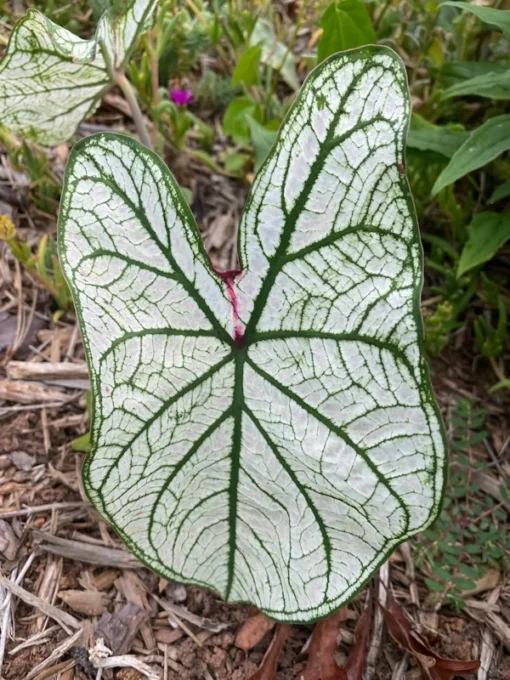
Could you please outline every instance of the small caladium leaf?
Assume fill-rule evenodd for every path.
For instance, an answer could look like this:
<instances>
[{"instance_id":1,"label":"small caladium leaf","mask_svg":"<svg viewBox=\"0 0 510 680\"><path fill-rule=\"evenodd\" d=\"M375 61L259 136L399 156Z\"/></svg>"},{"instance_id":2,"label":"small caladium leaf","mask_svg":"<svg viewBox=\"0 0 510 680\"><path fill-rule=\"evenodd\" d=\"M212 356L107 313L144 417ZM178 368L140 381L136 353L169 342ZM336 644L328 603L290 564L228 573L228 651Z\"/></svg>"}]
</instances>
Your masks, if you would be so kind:
<instances>
[{"instance_id":1,"label":"small caladium leaf","mask_svg":"<svg viewBox=\"0 0 510 680\"><path fill-rule=\"evenodd\" d=\"M107 12L100 18L94 39L83 40L49 20L39 11L31 9L14 27L3 59L0 63L0 122L9 129L47 145L55 145L70 138L81 121L95 111L104 95L113 85L111 74L106 62L113 68L123 68L140 35L150 27L157 0L132 0L124 14L113 24Z\"/></svg>"},{"instance_id":2,"label":"small caladium leaf","mask_svg":"<svg viewBox=\"0 0 510 680\"><path fill-rule=\"evenodd\" d=\"M308 622L327 615L350 600L399 543L427 527L438 514L444 481L445 446L442 427L421 353L422 331L419 305L423 258L411 195L403 171L405 138L410 111L404 66L389 48L364 47L329 58L308 77L254 183L240 226L241 271L219 274L212 269L192 217L168 170L159 158L130 138L100 134L76 144L68 164L59 228L62 263L74 295L88 357L93 388L92 452L83 469L88 496L141 560L166 577L213 588L226 599L248 601L279 621Z\"/></svg>"}]
</instances>

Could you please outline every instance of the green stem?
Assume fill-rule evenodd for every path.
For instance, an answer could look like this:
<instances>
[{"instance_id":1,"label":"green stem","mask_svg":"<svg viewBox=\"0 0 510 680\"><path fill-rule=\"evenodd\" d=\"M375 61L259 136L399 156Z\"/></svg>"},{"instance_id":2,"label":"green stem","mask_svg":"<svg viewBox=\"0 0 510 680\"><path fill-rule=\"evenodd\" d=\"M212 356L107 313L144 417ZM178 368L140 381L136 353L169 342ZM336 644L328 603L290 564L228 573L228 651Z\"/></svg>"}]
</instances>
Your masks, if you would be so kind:
<instances>
[{"instance_id":1,"label":"green stem","mask_svg":"<svg viewBox=\"0 0 510 680\"><path fill-rule=\"evenodd\" d=\"M120 88L130 108L137 132L141 142L150 149L152 150L152 142L141 110L131 84L123 73L118 70L115 74L114 81Z\"/></svg>"},{"instance_id":2,"label":"green stem","mask_svg":"<svg viewBox=\"0 0 510 680\"><path fill-rule=\"evenodd\" d=\"M122 70L116 69L110 57L110 54L106 45L102 40L99 44L106 68L112 83L117 85L121 90L130 108L131 113L140 141L152 151L152 144L142 112L131 84L126 77Z\"/></svg>"}]
</instances>

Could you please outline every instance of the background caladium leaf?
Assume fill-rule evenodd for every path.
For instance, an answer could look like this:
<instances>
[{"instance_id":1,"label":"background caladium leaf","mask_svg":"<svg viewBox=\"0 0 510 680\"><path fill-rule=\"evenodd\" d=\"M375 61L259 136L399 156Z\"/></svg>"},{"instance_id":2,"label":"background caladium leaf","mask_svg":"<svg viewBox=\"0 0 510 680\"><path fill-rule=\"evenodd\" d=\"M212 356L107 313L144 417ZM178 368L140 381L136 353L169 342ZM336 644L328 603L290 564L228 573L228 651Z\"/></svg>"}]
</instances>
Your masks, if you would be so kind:
<instances>
[{"instance_id":1,"label":"background caladium leaf","mask_svg":"<svg viewBox=\"0 0 510 680\"><path fill-rule=\"evenodd\" d=\"M83 40L49 20L39 11L32 9L14 26L4 58L0 63L0 122L9 129L47 145L55 145L70 138L81 121L95 111L105 93L113 85L100 44L104 44L110 64L115 68L123 68L140 35L150 27L157 0L132 0L123 15L113 25L107 12L100 18L94 38Z\"/></svg>"},{"instance_id":2,"label":"background caladium leaf","mask_svg":"<svg viewBox=\"0 0 510 680\"><path fill-rule=\"evenodd\" d=\"M404 66L388 48L364 47L329 58L306 81L254 183L240 226L241 273L214 273L193 219L170 173L159 158L131 139L102 133L76 144L68 164L59 226L62 263L76 302L87 351L93 388L92 452L84 467L85 485L91 499L141 560L166 577L213 588L226 599L248 601L279 621L306 622L328 615L352 597L400 542L429 525L438 513L444 482L445 440L420 349L422 334L419 304L423 259L412 201L402 165L410 108Z\"/></svg>"}]
</instances>

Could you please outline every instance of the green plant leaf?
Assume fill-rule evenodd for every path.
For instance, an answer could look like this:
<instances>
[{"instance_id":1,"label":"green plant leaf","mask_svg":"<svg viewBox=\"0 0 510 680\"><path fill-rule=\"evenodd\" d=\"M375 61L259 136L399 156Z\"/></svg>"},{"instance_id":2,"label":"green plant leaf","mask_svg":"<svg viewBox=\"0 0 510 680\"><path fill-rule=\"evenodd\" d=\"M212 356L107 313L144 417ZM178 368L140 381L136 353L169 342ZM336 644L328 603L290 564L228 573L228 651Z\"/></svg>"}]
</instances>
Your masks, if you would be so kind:
<instances>
[{"instance_id":1,"label":"green plant leaf","mask_svg":"<svg viewBox=\"0 0 510 680\"><path fill-rule=\"evenodd\" d=\"M479 127L472 132L462 146L456 151L447 167L441 172L434 185L432 191L433 195L437 194L440 190L456 181L467 174L485 165L510 148L510 114L492 117L486 121Z\"/></svg>"},{"instance_id":2,"label":"green plant leaf","mask_svg":"<svg viewBox=\"0 0 510 680\"><path fill-rule=\"evenodd\" d=\"M501 200L510 196L510 180L496 187L496 188L488 200L488 203L491 204L495 203Z\"/></svg>"},{"instance_id":3,"label":"green plant leaf","mask_svg":"<svg viewBox=\"0 0 510 680\"><path fill-rule=\"evenodd\" d=\"M89 453L91 450L90 436L90 432L86 432L86 433L73 440L71 443L71 448L75 451L86 453Z\"/></svg>"},{"instance_id":4,"label":"green plant leaf","mask_svg":"<svg viewBox=\"0 0 510 680\"><path fill-rule=\"evenodd\" d=\"M81 121L95 111L104 95L113 85L105 61L103 51L113 66L123 68L140 34L150 26L156 0L133 0L116 24L112 25L109 15L105 13L99 22L94 39L83 40L49 20L39 11L31 9L14 27L3 59L0 63L0 120L8 129L47 145L55 145L70 138Z\"/></svg>"},{"instance_id":5,"label":"green plant leaf","mask_svg":"<svg viewBox=\"0 0 510 680\"><path fill-rule=\"evenodd\" d=\"M237 85L242 83L247 86L256 85L259 81L259 68L262 51L262 48L258 45L253 45L245 50L239 59L233 73L232 80L233 85Z\"/></svg>"},{"instance_id":6,"label":"green plant leaf","mask_svg":"<svg viewBox=\"0 0 510 680\"><path fill-rule=\"evenodd\" d=\"M445 87L449 87L458 83L464 82L466 80L492 73L504 73L509 69L509 64L496 62L476 61L463 61L459 62L447 62L442 65L438 75L439 82Z\"/></svg>"},{"instance_id":7,"label":"green plant leaf","mask_svg":"<svg viewBox=\"0 0 510 680\"><path fill-rule=\"evenodd\" d=\"M429 578L424 578L424 580L427 586L431 592L439 593L444 591L445 585Z\"/></svg>"},{"instance_id":8,"label":"green plant leaf","mask_svg":"<svg viewBox=\"0 0 510 680\"><path fill-rule=\"evenodd\" d=\"M469 133L461 130L454 130L432 124L417 114L412 114L412 126L407 138L407 147L414 148L424 151L433 151L449 158L451 158L469 136Z\"/></svg>"},{"instance_id":9,"label":"green plant leaf","mask_svg":"<svg viewBox=\"0 0 510 680\"><path fill-rule=\"evenodd\" d=\"M254 167L255 172L258 172L270 150L277 136L276 132L268 129L249 115L248 119L254 151L255 152Z\"/></svg>"},{"instance_id":10,"label":"green plant leaf","mask_svg":"<svg viewBox=\"0 0 510 680\"><path fill-rule=\"evenodd\" d=\"M481 265L491 259L499 249L510 237L510 215L486 211L475 216L468 227L468 240L462 251L458 264L457 275L458 277L477 266Z\"/></svg>"},{"instance_id":11,"label":"green plant leaf","mask_svg":"<svg viewBox=\"0 0 510 680\"><path fill-rule=\"evenodd\" d=\"M365 5L361 0L343 0L332 2L324 12L321 18L320 23L323 33L318 44L318 63L322 62L326 58L337 52L377 42L377 38Z\"/></svg>"},{"instance_id":12,"label":"green plant leaf","mask_svg":"<svg viewBox=\"0 0 510 680\"><path fill-rule=\"evenodd\" d=\"M442 7L447 6L451 6L468 11L474 14L485 23L495 27L501 31L506 39L510 41L510 10L503 10L486 7L467 2L450 0L442 3Z\"/></svg>"},{"instance_id":13,"label":"green plant leaf","mask_svg":"<svg viewBox=\"0 0 510 680\"><path fill-rule=\"evenodd\" d=\"M453 85L446 90L442 95L444 99L460 96L464 96L468 95L475 96L484 97L497 100L506 100L510 99L510 74L508 71L503 73L498 72L490 73L475 77Z\"/></svg>"},{"instance_id":14,"label":"green plant leaf","mask_svg":"<svg viewBox=\"0 0 510 680\"><path fill-rule=\"evenodd\" d=\"M245 146L249 145L251 136L249 122L249 116L259 122L262 120L262 113L259 105L248 96L242 96L236 98L231 101L224 113L222 123L223 130L226 135L230 135L236 143Z\"/></svg>"},{"instance_id":15,"label":"green plant leaf","mask_svg":"<svg viewBox=\"0 0 510 680\"><path fill-rule=\"evenodd\" d=\"M93 388L92 452L83 468L87 495L140 559L165 577L212 588L228 601L249 601L276 620L307 622L324 617L352 598L399 543L429 526L438 515L443 491L446 443L421 350L420 294L423 256L409 186L402 171L410 105L404 64L389 48L369 47L334 56L309 75L252 187L239 229L240 271L217 273L212 269L193 218L166 166L155 154L128 137L101 133L77 143L68 162L59 221L59 251L80 320Z\"/></svg>"},{"instance_id":16,"label":"green plant leaf","mask_svg":"<svg viewBox=\"0 0 510 680\"><path fill-rule=\"evenodd\" d=\"M258 18L250 36L250 45L254 46L258 45L262 48L261 57L261 62L277 70L279 70L283 79L291 89L295 90L299 89L299 85L293 55L286 45L276 39L272 24L268 21L262 18Z\"/></svg>"}]
</instances>

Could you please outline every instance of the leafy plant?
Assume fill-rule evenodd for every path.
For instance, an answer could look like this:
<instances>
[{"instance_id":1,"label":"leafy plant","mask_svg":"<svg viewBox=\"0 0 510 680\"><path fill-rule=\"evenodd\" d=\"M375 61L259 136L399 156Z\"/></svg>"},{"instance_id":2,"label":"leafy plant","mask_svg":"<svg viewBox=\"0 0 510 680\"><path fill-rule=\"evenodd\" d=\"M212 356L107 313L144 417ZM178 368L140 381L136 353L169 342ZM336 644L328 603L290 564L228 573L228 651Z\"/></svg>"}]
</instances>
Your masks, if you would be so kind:
<instances>
[{"instance_id":1,"label":"leafy plant","mask_svg":"<svg viewBox=\"0 0 510 680\"><path fill-rule=\"evenodd\" d=\"M155 154L128 137L99 133L76 144L68 162L59 223L59 241L63 267L74 297L88 357L93 395L92 452L85 463L84 480L89 497L135 553L151 568L172 579L208 586L227 599L249 601L277 620L308 622L327 615L354 596L398 543L429 526L439 511L444 481L445 440L420 349L422 334L419 300L422 264L418 230L408 185L402 170L410 107L405 68L389 48L367 47L331 57L309 76L255 181L241 221L239 241L240 270L214 272L190 212L166 166Z\"/></svg>"},{"instance_id":2,"label":"leafy plant","mask_svg":"<svg viewBox=\"0 0 510 680\"><path fill-rule=\"evenodd\" d=\"M151 146L133 90L123 73L140 35L150 27L156 0L132 0L120 18L113 24L107 12L101 17L93 40L83 40L49 20L37 10L29 10L13 29L6 52L0 65L0 120L8 129L46 145L55 145L70 138L81 121L95 111L105 93L116 84L121 88L130 106L142 141Z\"/></svg>"},{"instance_id":3,"label":"leafy plant","mask_svg":"<svg viewBox=\"0 0 510 680\"><path fill-rule=\"evenodd\" d=\"M458 265L458 276L486 262L491 259L504 243L510 239L510 215L487 211L475 215L468 227L468 240L462 251Z\"/></svg>"},{"instance_id":4,"label":"leafy plant","mask_svg":"<svg viewBox=\"0 0 510 680\"><path fill-rule=\"evenodd\" d=\"M451 420L454 430L453 449L459 454L456 458L457 466L452 470L447 488L442 512L435 524L421 535L416 546L416 563L420 568L428 570L431 575L424 580L430 591L456 609L463 608L465 596L476 586L476 581L482 578L488 568L510 568L510 536L499 527L505 525L506 513L490 496L482 493L478 482L472 478L473 471L482 471L486 464L465 454L488 437L484 425L488 410L476 407L468 399L458 399ZM502 495L508 499L508 490L501 488Z\"/></svg>"},{"instance_id":5,"label":"leafy plant","mask_svg":"<svg viewBox=\"0 0 510 680\"><path fill-rule=\"evenodd\" d=\"M49 291L57 303L61 311L66 311L72 308L72 301L71 294L63 275L58 258L54 240L45 235L40 240L34 253L29 245L17 237L15 227L9 217L5 215L0 215L0 241L4 241L10 249L14 257L25 267L26 271L38 281L42 287Z\"/></svg>"},{"instance_id":6,"label":"leafy plant","mask_svg":"<svg viewBox=\"0 0 510 680\"><path fill-rule=\"evenodd\" d=\"M364 45L377 43L377 38L364 2L360 0L336 0L330 4L321 17L320 24L323 31L318 47L318 63L322 62L326 58L336 52Z\"/></svg>"}]
</instances>

